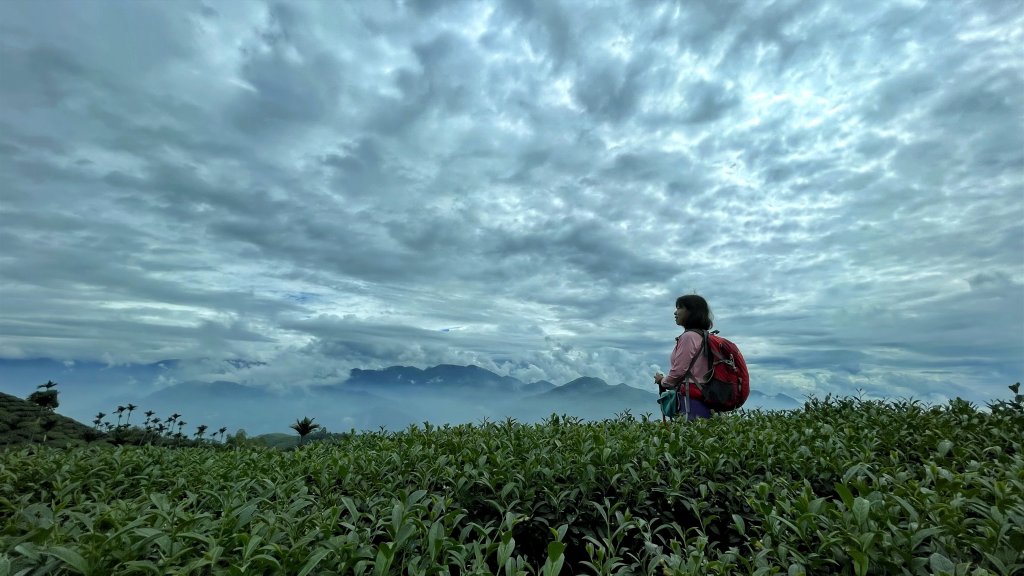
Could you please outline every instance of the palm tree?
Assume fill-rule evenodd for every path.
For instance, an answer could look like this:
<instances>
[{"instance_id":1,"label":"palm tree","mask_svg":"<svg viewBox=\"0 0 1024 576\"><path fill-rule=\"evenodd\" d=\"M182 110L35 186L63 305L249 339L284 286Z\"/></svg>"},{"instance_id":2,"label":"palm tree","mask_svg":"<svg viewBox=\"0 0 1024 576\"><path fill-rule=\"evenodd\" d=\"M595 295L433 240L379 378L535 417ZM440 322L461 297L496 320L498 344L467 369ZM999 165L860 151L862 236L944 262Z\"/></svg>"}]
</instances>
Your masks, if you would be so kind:
<instances>
[{"instance_id":1,"label":"palm tree","mask_svg":"<svg viewBox=\"0 0 1024 576\"><path fill-rule=\"evenodd\" d=\"M298 420L293 424L289 426L299 434L300 438L299 445L303 444L305 437L312 432L322 427L320 424L313 423L313 419L305 416L302 420Z\"/></svg>"},{"instance_id":2,"label":"palm tree","mask_svg":"<svg viewBox=\"0 0 1024 576\"><path fill-rule=\"evenodd\" d=\"M159 423L159 419L154 417L155 411L149 410L144 413L146 417L144 430L151 431L155 429L155 425Z\"/></svg>"},{"instance_id":3,"label":"palm tree","mask_svg":"<svg viewBox=\"0 0 1024 576\"><path fill-rule=\"evenodd\" d=\"M197 426L196 437L201 440L202 439L205 432L208 428L208 426L204 424Z\"/></svg>"},{"instance_id":4,"label":"palm tree","mask_svg":"<svg viewBox=\"0 0 1024 576\"><path fill-rule=\"evenodd\" d=\"M227 428L227 427L222 427L217 431L221 436L221 440L223 443Z\"/></svg>"},{"instance_id":5,"label":"palm tree","mask_svg":"<svg viewBox=\"0 0 1024 576\"><path fill-rule=\"evenodd\" d=\"M167 425L168 435L169 436L173 435L173 429L175 425L176 421L181 415L176 412L168 417L165 421Z\"/></svg>"},{"instance_id":6,"label":"palm tree","mask_svg":"<svg viewBox=\"0 0 1024 576\"><path fill-rule=\"evenodd\" d=\"M48 382L37 386L37 389L42 389L49 390L58 385L58 383L51 381L53 380L48 380Z\"/></svg>"},{"instance_id":7,"label":"palm tree","mask_svg":"<svg viewBox=\"0 0 1024 576\"><path fill-rule=\"evenodd\" d=\"M126 407L128 414L126 422L126 427L130 422L130 418L131 414L137 407L136 405L129 403Z\"/></svg>"},{"instance_id":8,"label":"palm tree","mask_svg":"<svg viewBox=\"0 0 1024 576\"><path fill-rule=\"evenodd\" d=\"M121 418L123 414L127 407L119 405L115 411L115 412L118 416L118 423L117 425L120 429L121 423Z\"/></svg>"}]
</instances>

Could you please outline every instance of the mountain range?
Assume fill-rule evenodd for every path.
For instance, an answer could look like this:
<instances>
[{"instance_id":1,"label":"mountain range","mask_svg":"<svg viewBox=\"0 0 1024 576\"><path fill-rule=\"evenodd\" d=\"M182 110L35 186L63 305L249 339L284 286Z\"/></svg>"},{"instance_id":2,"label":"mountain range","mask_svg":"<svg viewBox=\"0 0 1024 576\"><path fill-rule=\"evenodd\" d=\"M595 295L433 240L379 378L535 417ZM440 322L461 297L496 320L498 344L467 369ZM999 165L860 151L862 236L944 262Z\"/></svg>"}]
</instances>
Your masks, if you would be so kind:
<instances>
[{"instance_id":1,"label":"mountain range","mask_svg":"<svg viewBox=\"0 0 1024 576\"><path fill-rule=\"evenodd\" d=\"M555 414L591 419L610 418L627 411L638 417L644 414L660 417L656 393L623 384L610 385L600 378L581 377L559 386L545 380L526 383L514 378L499 375L477 366L440 365L424 369L405 366L394 366L378 370L353 369L347 380L284 394L227 381L207 383L189 382L167 387L140 399L139 406L154 405L180 406L176 411L209 420L228 417L228 412L242 413L261 422L275 422L274 430L279 431L297 418L310 416L333 431L377 429L402 429L413 423L453 424L513 418L521 422L536 422ZM768 409L790 409L802 407L802 403L785 395L768 396L753 390L746 407ZM262 433L265 427L258 422L243 425L250 432Z\"/></svg>"},{"instance_id":2,"label":"mountain range","mask_svg":"<svg viewBox=\"0 0 1024 576\"><path fill-rule=\"evenodd\" d=\"M278 391L225 380L209 382L189 381L158 388L143 379L141 368L131 372L133 386L113 382L114 387L101 384L97 375L114 376L114 371L91 372L80 366L61 379L62 412L88 423L97 410L111 414L116 406L131 403L139 407L135 419L143 411L152 410L162 417L178 412L191 430L200 423L214 428L245 429L250 435L287 431L289 424L307 415L334 432L351 430L398 429L425 422L437 425L513 419L524 423L537 422L557 413L587 419L605 419L627 411L638 417L647 414L660 419L655 389L645 390L624 384L611 385L599 378L583 377L559 385L546 381L525 382L475 366L441 365L425 368L393 366L377 370L352 369L347 379L316 386ZM745 408L790 409L802 407L802 402L783 394L769 396L753 390ZM171 361L152 366L155 374L167 370Z\"/></svg>"}]
</instances>

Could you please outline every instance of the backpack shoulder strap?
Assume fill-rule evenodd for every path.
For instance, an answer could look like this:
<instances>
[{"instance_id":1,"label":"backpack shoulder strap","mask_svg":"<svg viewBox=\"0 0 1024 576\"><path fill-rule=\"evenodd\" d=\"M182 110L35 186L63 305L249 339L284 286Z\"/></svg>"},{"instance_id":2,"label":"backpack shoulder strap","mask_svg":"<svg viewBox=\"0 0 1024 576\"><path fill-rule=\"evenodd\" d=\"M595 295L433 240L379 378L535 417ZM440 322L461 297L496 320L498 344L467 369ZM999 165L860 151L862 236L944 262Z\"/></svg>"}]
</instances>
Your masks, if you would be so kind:
<instances>
[{"instance_id":1,"label":"backpack shoulder strap","mask_svg":"<svg viewBox=\"0 0 1024 576\"><path fill-rule=\"evenodd\" d=\"M710 371L713 367L712 354L711 348L708 343L709 335L710 333L707 331L703 331L703 341L702 345L706 360L707 360L707 366ZM717 334L717 331L713 332Z\"/></svg>"},{"instance_id":2,"label":"backpack shoulder strap","mask_svg":"<svg viewBox=\"0 0 1024 576\"><path fill-rule=\"evenodd\" d=\"M697 332L702 334L702 340L701 349L693 357L687 369L682 378L683 383L685 384L687 377L691 376L692 370L701 353L704 352L707 357L709 356L707 341L707 335L706 331L695 329L688 329L683 332L691 332ZM689 390L689 386L687 384L687 391Z\"/></svg>"}]
</instances>

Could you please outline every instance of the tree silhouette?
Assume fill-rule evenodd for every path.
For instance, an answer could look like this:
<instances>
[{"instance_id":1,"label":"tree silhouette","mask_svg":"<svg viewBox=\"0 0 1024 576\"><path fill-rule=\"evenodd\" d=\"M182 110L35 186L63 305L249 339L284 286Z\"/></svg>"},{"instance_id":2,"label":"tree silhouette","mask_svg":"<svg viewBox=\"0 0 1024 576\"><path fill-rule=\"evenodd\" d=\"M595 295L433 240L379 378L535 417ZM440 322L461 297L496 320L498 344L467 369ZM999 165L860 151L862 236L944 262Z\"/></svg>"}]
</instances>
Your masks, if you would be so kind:
<instances>
[{"instance_id":1,"label":"tree silhouette","mask_svg":"<svg viewBox=\"0 0 1024 576\"><path fill-rule=\"evenodd\" d=\"M289 427L297 431L300 437L300 445L303 443L307 435L323 426L313 423L313 419L305 416L302 420L298 420Z\"/></svg>"},{"instance_id":2,"label":"tree silhouette","mask_svg":"<svg viewBox=\"0 0 1024 576\"><path fill-rule=\"evenodd\" d=\"M128 412L126 423L127 427L130 422L130 418L132 413L137 407L136 405L130 403L126 406L127 414Z\"/></svg>"},{"instance_id":3,"label":"tree silhouette","mask_svg":"<svg viewBox=\"0 0 1024 576\"><path fill-rule=\"evenodd\" d=\"M221 437L221 441L223 442L227 429L227 427L222 427L216 432L219 433Z\"/></svg>"},{"instance_id":4,"label":"tree silhouette","mask_svg":"<svg viewBox=\"0 0 1024 576\"><path fill-rule=\"evenodd\" d=\"M121 426L121 420L122 416L126 409L126 407L120 405L116 408L115 412L118 416L118 420L117 427L120 428Z\"/></svg>"},{"instance_id":5,"label":"tree silhouette","mask_svg":"<svg viewBox=\"0 0 1024 576\"><path fill-rule=\"evenodd\" d=\"M43 384L37 386L37 389L42 389L49 390L53 388L59 384L48 379L47 383Z\"/></svg>"},{"instance_id":6,"label":"tree silhouette","mask_svg":"<svg viewBox=\"0 0 1024 576\"><path fill-rule=\"evenodd\" d=\"M166 429L169 437L173 436L174 434L173 430L176 424L176 420L182 415L175 413L168 417L165 421L166 425Z\"/></svg>"},{"instance_id":7,"label":"tree silhouette","mask_svg":"<svg viewBox=\"0 0 1024 576\"><path fill-rule=\"evenodd\" d=\"M202 425L197 426L196 437L201 440L203 437L205 433L208 428L208 426L204 424L200 424Z\"/></svg>"},{"instance_id":8,"label":"tree silhouette","mask_svg":"<svg viewBox=\"0 0 1024 576\"><path fill-rule=\"evenodd\" d=\"M159 419L154 417L155 413L153 410L148 410L142 414L146 416L144 429L147 431L151 431L155 430L155 426L159 423Z\"/></svg>"},{"instance_id":9,"label":"tree silhouette","mask_svg":"<svg viewBox=\"0 0 1024 576\"><path fill-rule=\"evenodd\" d=\"M27 400L48 411L52 412L59 406L58 391L49 389L44 391L37 391L32 393L28 396Z\"/></svg>"}]
</instances>

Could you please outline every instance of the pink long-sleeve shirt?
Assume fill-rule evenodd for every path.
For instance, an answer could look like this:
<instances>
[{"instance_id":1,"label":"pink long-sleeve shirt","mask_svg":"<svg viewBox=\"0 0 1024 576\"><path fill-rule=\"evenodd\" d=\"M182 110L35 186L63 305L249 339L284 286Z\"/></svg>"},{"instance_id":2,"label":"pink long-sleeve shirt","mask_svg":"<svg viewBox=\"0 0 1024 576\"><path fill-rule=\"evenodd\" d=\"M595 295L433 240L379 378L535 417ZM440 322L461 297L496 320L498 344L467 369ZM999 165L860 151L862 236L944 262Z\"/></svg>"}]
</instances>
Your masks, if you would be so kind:
<instances>
[{"instance_id":1,"label":"pink long-sleeve shirt","mask_svg":"<svg viewBox=\"0 0 1024 576\"><path fill-rule=\"evenodd\" d=\"M670 357L670 369L668 374L664 377L662 386L676 388L681 384L685 373L695 355L700 354L693 366L690 377L687 378L687 382L703 382L703 378L708 370L708 364L705 354L701 353L702 343L702 334L697 331L687 331L677 338L676 343ZM690 386L691 397L701 398L700 390L694 386Z\"/></svg>"}]
</instances>

